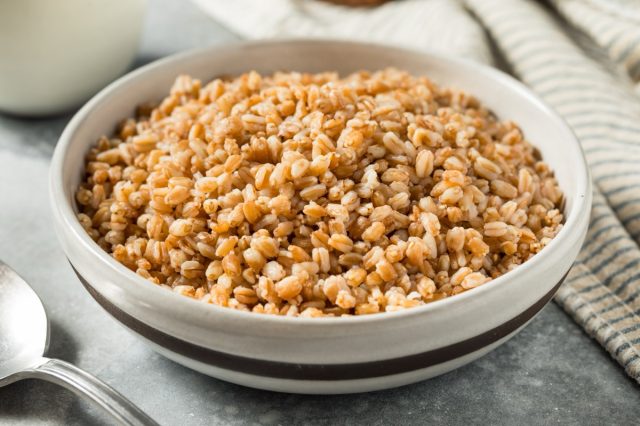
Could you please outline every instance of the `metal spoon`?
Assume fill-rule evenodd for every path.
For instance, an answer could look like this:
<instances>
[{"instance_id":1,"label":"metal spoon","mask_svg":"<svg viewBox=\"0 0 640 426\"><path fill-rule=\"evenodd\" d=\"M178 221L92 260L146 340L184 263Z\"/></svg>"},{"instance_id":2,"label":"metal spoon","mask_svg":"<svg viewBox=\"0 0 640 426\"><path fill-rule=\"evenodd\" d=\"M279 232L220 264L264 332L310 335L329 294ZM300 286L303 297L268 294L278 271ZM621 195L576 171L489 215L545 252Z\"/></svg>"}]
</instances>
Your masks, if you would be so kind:
<instances>
[{"instance_id":1,"label":"metal spoon","mask_svg":"<svg viewBox=\"0 0 640 426\"><path fill-rule=\"evenodd\" d=\"M122 425L156 425L158 424L116 391L98 379L65 361L43 357L48 344L49 334L48 322L44 308L37 295L26 282L4 263L0 260L0 388L19 380L29 378L38 378L58 384L69 389L78 395L91 399L116 419Z\"/></svg>"}]
</instances>

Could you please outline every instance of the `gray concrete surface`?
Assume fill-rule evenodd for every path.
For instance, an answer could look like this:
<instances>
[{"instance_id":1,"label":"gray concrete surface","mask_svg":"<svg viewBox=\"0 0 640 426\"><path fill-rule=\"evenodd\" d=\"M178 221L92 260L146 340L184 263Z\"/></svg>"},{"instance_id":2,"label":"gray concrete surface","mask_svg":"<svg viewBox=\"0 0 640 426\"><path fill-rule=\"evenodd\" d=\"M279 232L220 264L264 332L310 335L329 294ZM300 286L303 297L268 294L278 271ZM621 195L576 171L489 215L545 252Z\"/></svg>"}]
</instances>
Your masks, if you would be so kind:
<instances>
[{"instance_id":1,"label":"gray concrete surface","mask_svg":"<svg viewBox=\"0 0 640 426\"><path fill-rule=\"evenodd\" d=\"M314 424L330 425L351 424L381 425L386 424L637 424L640 413L640 389L596 342L592 341L555 303L548 305L529 326L511 341L474 363L451 373L425 382L388 391L346 396L300 396L254 390L226 383L189 370L157 355L131 335L97 305L82 288L65 259L52 230L47 185L48 163L58 137L70 115L43 120L31 120L0 116L0 258L11 265L33 285L45 303L52 325L49 355L67 360L97 375L135 402L163 425ZM44 382L29 380L0 389L0 425L55 425L110 424L111 420L96 408L63 389ZM227 42L236 38L211 21L188 2L173 0L151 1L138 64L177 51L206 44Z\"/></svg>"}]
</instances>

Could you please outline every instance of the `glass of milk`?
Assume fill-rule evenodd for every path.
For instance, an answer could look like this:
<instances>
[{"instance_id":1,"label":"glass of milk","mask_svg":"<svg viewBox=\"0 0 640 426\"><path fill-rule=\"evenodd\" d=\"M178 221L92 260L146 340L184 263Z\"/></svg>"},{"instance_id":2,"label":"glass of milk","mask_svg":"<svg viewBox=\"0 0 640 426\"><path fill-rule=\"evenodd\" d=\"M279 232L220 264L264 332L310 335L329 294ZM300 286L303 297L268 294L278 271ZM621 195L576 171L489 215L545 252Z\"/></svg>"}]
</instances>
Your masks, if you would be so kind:
<instances>
[{"instance_id":1,"label":"glass of milk","mask_svg":"<svg viewBox=\"0 0 640 426\"><path fill-rule=\"evenodd\" d=\"M136 53L142 28L146 0L0 0L0 111L19 115L34 116L50 115L67 111L79 105L111 81L128 69Z\"/></svg>"}]
</instances>

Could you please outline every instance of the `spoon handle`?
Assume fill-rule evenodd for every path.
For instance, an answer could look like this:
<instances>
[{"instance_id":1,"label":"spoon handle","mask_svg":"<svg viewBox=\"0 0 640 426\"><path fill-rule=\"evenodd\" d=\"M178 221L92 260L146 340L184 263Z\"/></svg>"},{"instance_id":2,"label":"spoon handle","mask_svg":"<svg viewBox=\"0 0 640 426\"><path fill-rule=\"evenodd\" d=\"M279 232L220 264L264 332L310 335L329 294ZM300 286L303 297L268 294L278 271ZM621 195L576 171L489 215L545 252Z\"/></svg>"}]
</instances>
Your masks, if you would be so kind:
<instances>
[{"instance_id":1,"label":"spoon handle","mask_svg":"<svg viewBox=\"0 0 640 426\"><path fill-rule=\"evenodd\" d=\"M42 364L22 372L21 376L26 377L38 378L58 384L70 390L78 395L92 400L115 418L119 424L135 426L157 426L158 424L137 407L115 390L100 380L70 363L56 359L43 358Z\"/></svg>"}]
</instances>

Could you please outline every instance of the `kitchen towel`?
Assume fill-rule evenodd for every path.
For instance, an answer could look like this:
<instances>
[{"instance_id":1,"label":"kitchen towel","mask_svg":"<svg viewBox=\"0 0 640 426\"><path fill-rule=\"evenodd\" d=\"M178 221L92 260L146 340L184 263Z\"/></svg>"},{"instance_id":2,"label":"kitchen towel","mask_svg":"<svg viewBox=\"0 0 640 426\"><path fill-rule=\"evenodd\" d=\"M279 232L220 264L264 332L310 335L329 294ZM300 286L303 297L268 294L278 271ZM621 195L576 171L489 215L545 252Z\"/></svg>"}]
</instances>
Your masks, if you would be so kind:
<instances>
[{"instance_id":1,"label":"kitchen towel","mask_svg":"<svg viewBox=\"0 0 640 426\"><path fill-rule=\"evenodd\" d=\"M375 8L347 8L313 0L235 0L194 0L208 14L245 38L294 37L322 37L374 41L420 49L440 51L486 63L500 64L531 88L566 120L579 138L585 151L595 185L590 228L585 244L574 266L554 299L561 306L622 365L630 376L640 382L640 5L637 0L551 0L544 2L527 0L396 0Z\"/></svg>"}]
</instances>

